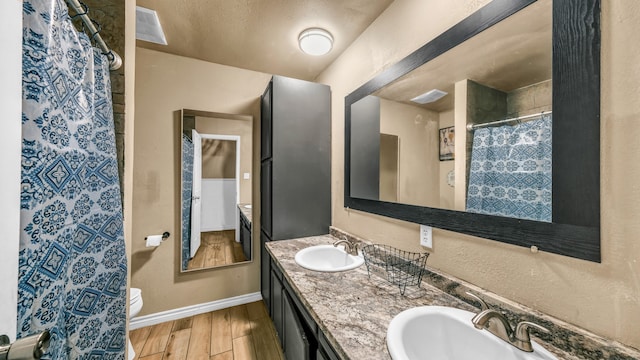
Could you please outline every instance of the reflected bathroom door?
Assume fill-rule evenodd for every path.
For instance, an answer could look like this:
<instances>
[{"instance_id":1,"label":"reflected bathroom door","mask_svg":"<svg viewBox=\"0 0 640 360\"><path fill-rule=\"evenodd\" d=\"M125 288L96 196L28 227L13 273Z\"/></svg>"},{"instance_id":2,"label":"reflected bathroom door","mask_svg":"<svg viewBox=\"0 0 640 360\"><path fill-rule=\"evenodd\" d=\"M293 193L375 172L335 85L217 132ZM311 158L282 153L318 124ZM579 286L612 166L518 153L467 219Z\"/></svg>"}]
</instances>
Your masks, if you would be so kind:
<instances>
[{"instance_id":1,"label":"reflected bathroom door","mask_svg":"<svg viewBox=\"0 0 640 360\"><path fill-rule=\"evenodd\" d=\"M201 242L201 199L202 193L201 189L202 167L202 139L200 134L196 130L192 130L192 138L194 155L193 158L193 170L192 193L191 222L190 258L193 258L200 246Z\"/></svg>"}]
</instances>

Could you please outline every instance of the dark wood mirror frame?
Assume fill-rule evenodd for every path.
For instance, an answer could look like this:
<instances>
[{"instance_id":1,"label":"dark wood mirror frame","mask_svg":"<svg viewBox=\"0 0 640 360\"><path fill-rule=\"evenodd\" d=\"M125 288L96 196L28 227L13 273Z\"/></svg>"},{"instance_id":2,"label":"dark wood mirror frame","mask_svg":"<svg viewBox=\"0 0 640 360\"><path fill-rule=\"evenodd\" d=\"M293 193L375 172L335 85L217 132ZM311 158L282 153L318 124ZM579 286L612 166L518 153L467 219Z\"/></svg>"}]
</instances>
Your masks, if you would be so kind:
<instances>
[{"instance_id":1,"label":"dark wood mirror frame","mask_svg":"<svg viewBox=\"0 0 640 360\"><path fill-rule=\"evenodd\" d=\"M552 157L553 197L552 202L553 222L549 223L371 200L350 197L350 179L351 105L470 38L531 4L537 0L494 0L372 79L345 97L345 166L344 207L353 209L525 247L536 246L539 250L600 263L600 0L553 0L553 95L553 142Z\"/></svg>"}]
</instances>

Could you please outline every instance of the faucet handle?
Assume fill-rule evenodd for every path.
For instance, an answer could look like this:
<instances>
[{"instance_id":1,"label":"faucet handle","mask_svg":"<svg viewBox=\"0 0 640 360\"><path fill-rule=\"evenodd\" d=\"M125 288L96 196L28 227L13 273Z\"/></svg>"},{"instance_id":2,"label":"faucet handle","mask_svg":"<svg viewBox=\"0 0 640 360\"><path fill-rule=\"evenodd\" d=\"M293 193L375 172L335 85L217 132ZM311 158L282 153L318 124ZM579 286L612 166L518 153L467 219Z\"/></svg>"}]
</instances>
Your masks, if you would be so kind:
<instances>
[{"instance_id":1,"label":"faucet handle","mask_svg":"<svg viewBox=\"0 0 640 360\"><path fill-rule=\"evenodd\" d=\"M532 322L524 321L520 321L516 326L515 330L514 335L517 340L524 341L530 341L529 329L534 329L543 333L550 333L550 330L542 326Z\"/></svg>"},{"instance_id":2,"label":"faucet handle","mask_svg":"<svg viewBox=\"0 0 640 360\"><path fill-rule=\"evenodd\" d=\"M483 299L482 299L478 296L470 292L466 292L466 294L478 301L481 305L481 311L483 311L489 309L489 307Z\"/></svg>"}]
</instances>

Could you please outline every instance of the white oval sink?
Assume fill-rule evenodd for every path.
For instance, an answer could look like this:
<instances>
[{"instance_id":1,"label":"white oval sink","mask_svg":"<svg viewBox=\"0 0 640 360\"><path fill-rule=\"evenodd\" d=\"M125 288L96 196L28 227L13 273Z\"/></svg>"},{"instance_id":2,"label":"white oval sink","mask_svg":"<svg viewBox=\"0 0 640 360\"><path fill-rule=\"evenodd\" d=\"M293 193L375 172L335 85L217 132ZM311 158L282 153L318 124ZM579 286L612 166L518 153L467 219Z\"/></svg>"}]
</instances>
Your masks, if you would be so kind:
<instances>
[{"instance_id":1,"label":"white oval sink","mask_svg":"<svg viewBox=\"0 0 640 360\"><path fill-rule=\"evenodd\" d=\"M402 312L393 318L388 328L387 335L387 346L392 359L397 360L434 359L479 360L511 359L516 360L557 360L555 356L535 342L532 342L534 351L530 353L522 351L485 330L476 329L471 322L474 313L450 307L434 306L424 306L410 309Z\"/></svg>"},{"instance_id":2,"label":"white oval sink","mask_svg":"<svg viewBox=\"0 0 640 360\"><path fill-rule=\"evenodd\" d=\"M243 205L244 207L248 209L252 209L252 205L250 204L246 205Z\"/></svg>"},{"instance_id":3,"label":"white oval sink","mask_svg":"<svg viewBox=\"0 0 640 360\"><path fill-rule=\"evenodd\" d=\"M364 263L364 259L360 256L353 256L344 251L342 247L335 247L332 245L318 245L303 249L297 252L295 256L295 262L306 269L323 272L335 272L349 270L359 267Z\"/></svg>"}]
</instances>

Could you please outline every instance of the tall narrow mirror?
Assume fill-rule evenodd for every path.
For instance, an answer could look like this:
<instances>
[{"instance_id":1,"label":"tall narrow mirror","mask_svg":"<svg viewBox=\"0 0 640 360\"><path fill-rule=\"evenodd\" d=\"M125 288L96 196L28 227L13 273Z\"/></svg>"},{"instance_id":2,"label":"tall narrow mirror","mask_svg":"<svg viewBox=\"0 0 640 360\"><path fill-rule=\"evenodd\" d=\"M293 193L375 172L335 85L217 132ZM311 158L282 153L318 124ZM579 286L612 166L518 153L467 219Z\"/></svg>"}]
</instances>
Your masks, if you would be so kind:
<instances>
[{"instance_id":1,"label":"tall narrow mirror","mask_svg":"<svg viewBox=\"0 0 640 360\"><path fill-rule=\"evenodd\" d=\"M181 141L181 271L191 271L238 264L252 260L252 243L251 239L252 205L252 120L252 116L197 111L184 109L180 120Z\"/></svg>"}]
</instances>

